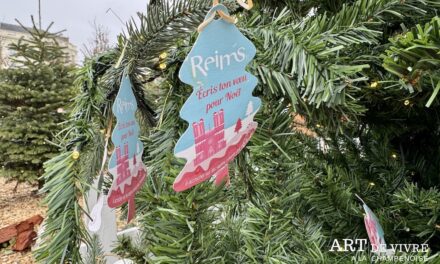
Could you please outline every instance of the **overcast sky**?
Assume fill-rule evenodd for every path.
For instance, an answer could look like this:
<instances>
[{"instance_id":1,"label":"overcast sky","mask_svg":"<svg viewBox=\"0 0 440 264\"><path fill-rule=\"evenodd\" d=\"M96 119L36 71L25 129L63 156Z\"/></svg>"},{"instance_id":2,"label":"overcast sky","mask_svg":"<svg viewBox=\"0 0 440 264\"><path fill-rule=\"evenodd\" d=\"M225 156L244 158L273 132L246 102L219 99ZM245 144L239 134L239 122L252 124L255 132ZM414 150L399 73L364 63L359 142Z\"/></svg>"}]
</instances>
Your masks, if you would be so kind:
<instances>
[{"instance_id":1,"label":"overcast sky","mask_svg":"<svg viewBox=\"0 0 440 264\"><path fill-rule=\"evenodd\" d=\"M110 39L112 43L116 43L116 37L125 27L112 12L106 12L110 8L122 19L124 23L127 21L139 11L144 12L146 8L147 0L41 0L42 10L42 21L43 27L48 25L51 21L55 23L53 27L56 31L65 29L64 35L70 38L71 42L77 46L79 56L82 57L80 50L83 46L93 35L93 29L91 25L96 18L97 23L106 26L110 32ZM0 22L15 24L15 17L19 20L28 27L31 23L30 15L33 15L38 22L38 0L0 0Z\"/></svg>"}]
</instances>

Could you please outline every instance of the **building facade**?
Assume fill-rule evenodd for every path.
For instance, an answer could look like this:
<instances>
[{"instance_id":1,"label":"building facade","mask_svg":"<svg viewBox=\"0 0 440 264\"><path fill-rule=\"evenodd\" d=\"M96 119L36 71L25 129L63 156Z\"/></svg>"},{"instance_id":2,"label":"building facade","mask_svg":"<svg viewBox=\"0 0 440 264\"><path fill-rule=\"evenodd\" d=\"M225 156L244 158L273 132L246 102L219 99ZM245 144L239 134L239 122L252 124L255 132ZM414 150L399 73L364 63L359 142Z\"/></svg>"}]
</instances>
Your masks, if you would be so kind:
<instances>
[{"instance_id":1,"label":"building facade","mask_svg":"<svg viewBox=\"0 0 440 264\"><path fill-rule=\"evenodd\" d=\"M225 135L224 120L224 111L223 109L218 112L215 112L213 116L214 120L214 128L210 130L206 131L204 121L204 119L201 119L200 122L193 122L193 130L195 142L196 154L195 165L198 165L206 160L213 155L226 147Z\"/></svg>"},{"instance_id":2,"label":"building facade","mask_svg":"<svg viewBox=\"0 0 440 264\"><path fill-rule=\"evenodd\" d=\"M14 54L12 50L9 49L9 45L13 43L17 43L21 38L30 38L30 34L24 29L20 25L16 25L4 23L0 23L0 68L7 68L11 66L11 62L10 57ZM65 51L68 57L67 59L69 63L77 64L77 50L76 46L69 42L69 38L62 36L56 38L58 42L61 46L66 48Z\"/></svg>"}]
</instances>

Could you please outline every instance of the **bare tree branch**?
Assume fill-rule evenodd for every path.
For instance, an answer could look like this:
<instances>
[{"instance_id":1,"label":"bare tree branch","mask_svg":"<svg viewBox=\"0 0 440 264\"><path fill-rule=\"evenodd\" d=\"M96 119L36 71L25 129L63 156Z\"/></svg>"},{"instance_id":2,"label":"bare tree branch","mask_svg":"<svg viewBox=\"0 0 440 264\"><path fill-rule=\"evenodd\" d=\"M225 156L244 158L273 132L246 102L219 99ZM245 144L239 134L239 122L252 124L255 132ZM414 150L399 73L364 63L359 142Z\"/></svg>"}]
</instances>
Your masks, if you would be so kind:
<instances>
[{"instance_id":1,"label":"bare tree branch","mask_svg":"<svg viewBox=\"0 0 440 264\"><path fill-rule=\"evenodd\" d=\"M90 22L92 29L93 27L93 34L92 38L89 39L87 44L84 44L82 49L81 50L82 54L83 52L84 57L92 57L95 55L99 54L108 50L111 48L109 37L110 33L109 29L103 25L97 23L96 18L91 24Z\"/></svg>"}]
</instances>

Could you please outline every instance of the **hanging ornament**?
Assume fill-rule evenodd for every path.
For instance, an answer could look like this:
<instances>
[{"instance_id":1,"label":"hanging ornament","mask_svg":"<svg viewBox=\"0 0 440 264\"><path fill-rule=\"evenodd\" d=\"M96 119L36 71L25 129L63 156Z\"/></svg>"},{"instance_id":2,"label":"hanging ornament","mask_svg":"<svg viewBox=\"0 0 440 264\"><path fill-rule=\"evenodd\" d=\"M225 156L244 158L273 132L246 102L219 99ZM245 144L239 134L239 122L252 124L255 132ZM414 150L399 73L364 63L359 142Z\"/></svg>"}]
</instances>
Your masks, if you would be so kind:
<instances>
[{"instance_id":1,"label":"hanging ornament","mask_svg":"<svg viewBox=\"0 0 440 264\"><path fill-rule=\"evenodd\" d=\"M370 242L373 252L377 254L385 253L387 252L386 243L384 237L384 232L382 227L377 217L373 212L360 197L356 195L359 200L363 203L363 208L365 212L364 217L364 221L366 229Z\"/></svg>"},{"instance_id":2,"label":"hanging ornament","mask_svg":"<svg viewBox=\"0 0 440 264\"><path fill-rule=\"evenodd\" d=\"M382 227L377 217L368 206L364 203L363 206L365 212L364 221L369 238L373 251L377 252L384 251L381 249L386 249L386 243L384 237L384 232Z\"/></svg>"},{"instance_id":3,"label":"hanging ornament","mask_svg":"<svg viewBox=\"0 0 440 264\"><path fill-rule=\"evenodd\" d=\"M137 109L137 105L135 97L132 90L132 86L128 77L124 76L117 96L112 109L117 121L116 126L112 134L112 141L115 149L109 161L109 172L114 176L113 183L109 192L108 199L108 203L109 207L114 208L128 202L128 223L135 216L135 207L134 198L135 194L141 187L146 177L146 169L142 161L143 146L142 142L138 139L140 127L135 118L135 113Z\"/></svg>"},{"instance_id":4,"label":"hanging ornament","mask_svg":"<svg viewBox=\"0 0 440 264\"><path fill-rule=\"evenodd\" d=\"M252 120L262 104L259 98L253 97L252 93L258 82L256 77L245 71L245 67L249 64L256 54L256 47L237 28L233 23L235 19L231 18L226 7L219 4L212 8L199 28L200 34L194 46L182 65L179 75L181 81L192 86L194 90L180 112L180 116L191 125L182 136L175 147L175 156L186 159L186 164L174 182L174 191L181 192L214 177L216 186L229 181L228 170L228 165L246 145L257 128L257 123ZM224 15L221 19L213 20L217 11Z\"/></svg>"}]
</instances>

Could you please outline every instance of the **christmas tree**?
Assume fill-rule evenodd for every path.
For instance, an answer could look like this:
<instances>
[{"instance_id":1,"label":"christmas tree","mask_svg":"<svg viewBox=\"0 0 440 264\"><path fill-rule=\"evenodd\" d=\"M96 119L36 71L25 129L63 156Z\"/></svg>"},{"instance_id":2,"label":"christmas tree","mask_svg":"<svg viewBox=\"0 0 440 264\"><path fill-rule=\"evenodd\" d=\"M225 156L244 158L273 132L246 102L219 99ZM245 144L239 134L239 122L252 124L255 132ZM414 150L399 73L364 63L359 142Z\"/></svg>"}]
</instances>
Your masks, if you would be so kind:
<instances>
[{"instance_id":1,"label":"christmas tree","mask_svg":"<svg viewBox=\"0 0 440 264\"><path fill-rule=\"evenodd\" d=\"M62 47L57 42L56 35L49 32L51 26L44 30L39 30L34 24L33 28L22 28L30 34L30 38L23 38L9 47L14 54L11 59L13 63L11 67L0 71L0 162L1 166L0 175L19 182L29 182L33 183L43 174L43 163L57 154L58 150L55 140L55 136L61 129L60 123L66 119L66 110L70 101L74 95L72 67L66 64L67 58Z\"/></svg>"},{"instance_id":2,"label":"christmas tree","mask_svg":"<svg viewBox=\"0 0 440 264\"><path fill-rule=\"evenodd\" d=\"M234 132L237 133L242 129L242 122L240 118L237 120L236 126L235 124Z\"/></svg>"},{"instance_id":3,"label":"christmas tree","mask_svg":"<svg viewBox=\"0 0 440 264\"><path fill-rule=\"evenodd\" d=\"M108 110L116 95L122 74L129 73L140 111L139 118L144 124L144 162L149 168L149 177L136 201L139 225L143 233L140 246L122 238L116 252L139 263L349 263L355 256L359 263L370 263L373 254L368 251L352 252L330 250L335 239L363 239L368 237L364 222L363 204L355 196L361 197L381 223L386 242L392 244L427 244L432 251L421 253L395 252L396 256L421 254L434 263L439 260L440 224L440 160L439 69L439 2L423 0L389 0L325 1L267 0L255 1L255 7L250 11L243 10L233 1L223 1L239 19L237 26L257 47L257 55L247 70L260 80L254 94L262 99L262 108L255 118L260 125L246 148L230 165L230 188L216 187L207 182L182 193L174 193L173 182L185 163L172 155L176 143L188 126L179 116L179 111L192 92L192 88L178 80L178 73L196 38L195 30L212 4L209 0L151 1L145 14L139 14L140 26L130 22L126 35L121 35L118 47L87 62L78 80L84 93L77 100L64 152L47 164L46 177L47 202L50 209L43 245L38 253L38 259L52 264L67 260L77 263L81 260L78 251L80 241L91 243L81 223L77 194L82 193L98 174L105 140L100 130L105 128L111 114ZM82 150L82 159L75 161L70 156L74 148ZM297 129L294 119L299 116L306 128ZM70 225L60 225L68 216ZM59 184L64 179L68 184Z\"/></svg>"}]
</instances>

